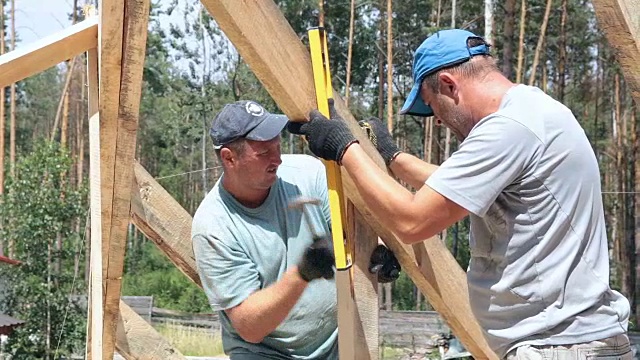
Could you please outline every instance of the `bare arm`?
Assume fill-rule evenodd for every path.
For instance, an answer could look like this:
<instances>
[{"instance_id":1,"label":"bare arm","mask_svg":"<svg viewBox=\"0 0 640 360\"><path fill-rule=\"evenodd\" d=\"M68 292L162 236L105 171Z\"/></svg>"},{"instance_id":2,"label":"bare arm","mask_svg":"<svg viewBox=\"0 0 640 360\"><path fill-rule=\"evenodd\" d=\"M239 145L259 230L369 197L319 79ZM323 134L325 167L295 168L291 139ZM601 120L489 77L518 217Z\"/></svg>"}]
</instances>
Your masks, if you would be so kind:
<instances>
[{"instance_id":1,"label":"bare arm","mask_svg":"<svg viewBox=\"0 0 640 360\"><path fill-rule=\"evenodd\" d=\"M291 267L283 276L279 281L268 287L255 292L251 295L239 305L224 311L231 320L233 327L244 340L253 343L259 343L269 334L275 330L285 319L300 297L306 288L308 283L300 277L297 267Z\"/></svg>"},{"instance_id":2,"label":"bare arm","mask_svg":"<svg viewBox=\"0 0 640 360\"><path fill-rule=\"evenodd\" d=\"M425 182L432 173L439 168L437 165L430 164L412 155L403 152L403 153L398 154L388 167L397 178L407 183L417 190L423 187Z\"/></svg>"},{"instance_id":3,"label":"bare arm","mask_svg":"<svg viewBox=\"0 0 640 360\"><path fill-rule=\"evenodd\" d=\"M354 181L361 196L371 211L383 225L392 231L405 243L410 244L424 240L438 233L467 215L468 211L435 191L428 186L421 186L417 193L413 194L389 176L375 164L358 144L352 144L347 150L342 159L342 164ZM419 170L413 174L420 174Z\"/></svg>"}]
</instances>

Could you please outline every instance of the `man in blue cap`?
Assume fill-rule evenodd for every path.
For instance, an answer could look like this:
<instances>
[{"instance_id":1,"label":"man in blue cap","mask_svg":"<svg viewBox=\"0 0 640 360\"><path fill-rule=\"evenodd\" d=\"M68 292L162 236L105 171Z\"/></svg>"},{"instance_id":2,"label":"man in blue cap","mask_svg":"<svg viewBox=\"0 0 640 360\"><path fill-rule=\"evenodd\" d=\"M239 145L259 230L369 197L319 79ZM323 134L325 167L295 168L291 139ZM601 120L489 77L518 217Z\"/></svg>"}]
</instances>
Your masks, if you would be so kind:
<instances>
[{"instance_id":1,"label":"man in blue cap","mask_svg":"<svg viewBox=\"0 0 640 360\"><path fill-rule=\"evenodd\" d=\"M470 261L467 276L471 306L489 344L499 357L510 359L632 359L632 354L626 334L630 309L629 301L609 286L609 260L598 164L584 131L569 109L537 88L513 83L499 72L484 40L468 31L454 29L440 31L427 38L416 51L413 66L414 86L400 113L421 116L432 116L450 129L460 141L459 147L439 168L399 150L378 119L361 122L371 133L378 150L395 176L417 189L413 194L377 167L360 146L343 121L330 121L316 111L311 112L309 122L289 124L290 131L307 136L311 150L318 156L339 162L351 176L372 213L406 244L416 243L435 235L466 216L470 216Z\"/></svg>"},{"instance_id":2,"label":"man in blue cap","mask_svg":"<svg viewBox=\"0 0 640 360\"><path fill-rule=\"evenodd\" d=\"M225 172L199 206L193 218L192 237L195 258L202 285L213 309L220 313L223 347L232 360L277 359L337 359L337 312L333 249L330 243L330 213L327 195L327 180L322 162L308 155L281 155L279 135L288 122L286 116L270 114L258 103L251 101L239 101L225 106L214 119L210 133L216 153ZM393 281L399 276L400 267L392 252L380 245L371 256L371 267L381 282ZM289 205L301 198L319 199L319 206L308 205L306 217L300 209L289 210Z\"/></svg>"}]
</instances>

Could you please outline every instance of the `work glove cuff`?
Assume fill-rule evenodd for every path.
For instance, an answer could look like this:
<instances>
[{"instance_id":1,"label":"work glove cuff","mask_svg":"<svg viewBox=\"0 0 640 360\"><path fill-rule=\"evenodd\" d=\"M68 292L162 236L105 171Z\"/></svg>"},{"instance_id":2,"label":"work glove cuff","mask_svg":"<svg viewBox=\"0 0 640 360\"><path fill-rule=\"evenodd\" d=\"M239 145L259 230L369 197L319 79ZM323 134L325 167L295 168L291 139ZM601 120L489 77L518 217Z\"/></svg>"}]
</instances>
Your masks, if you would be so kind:
<instances>
[{"instance_id":1,"label":"work glove cuff","mask_svg":"<svg viewBox=\"0 0 640 360\"><path fill-rule=\"evenodd\" d=\"M369 139L376 148L385 162L387 166L402 152L395 143L391 135L384 124L379 119L372 117L368 119L359 121L359 125L365 132Z\"/></svg>"}]
</instances>

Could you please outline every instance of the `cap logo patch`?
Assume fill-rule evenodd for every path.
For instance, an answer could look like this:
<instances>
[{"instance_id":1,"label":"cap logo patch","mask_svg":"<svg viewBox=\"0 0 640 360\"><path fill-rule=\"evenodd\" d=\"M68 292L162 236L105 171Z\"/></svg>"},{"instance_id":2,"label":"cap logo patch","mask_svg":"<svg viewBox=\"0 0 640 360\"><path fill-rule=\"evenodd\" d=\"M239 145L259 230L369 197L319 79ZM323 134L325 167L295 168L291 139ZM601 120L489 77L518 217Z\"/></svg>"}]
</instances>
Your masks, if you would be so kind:
<instances>
[{"instance_id":1,"label":"cap logo patch","mask_svg":"<svg viewBox=\"0 0 640 360\"><path fill-rule=\"evenodd\" d=\"M258 104L254 102L247 102L245 106L245 108L246 112L254 116L262 116L264 113L264 108Z\"/></svg>"}]
</instances>

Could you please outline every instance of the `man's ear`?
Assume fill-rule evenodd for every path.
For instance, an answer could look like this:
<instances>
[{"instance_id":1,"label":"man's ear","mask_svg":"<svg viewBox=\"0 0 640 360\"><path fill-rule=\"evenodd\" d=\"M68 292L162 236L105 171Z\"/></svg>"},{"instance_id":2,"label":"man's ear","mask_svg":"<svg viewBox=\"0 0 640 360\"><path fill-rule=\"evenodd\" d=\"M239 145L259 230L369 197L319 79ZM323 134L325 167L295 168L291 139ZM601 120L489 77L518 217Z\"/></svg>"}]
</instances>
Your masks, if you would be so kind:
<instances>
[{"instance_id":1,"label":"man's ear","mask_svg":"<svg viewBox=\"0 0 640 360\"><path fill-rule=\"evenodd\" d=\"M232 151L228 148L227 147L223 147L220 151L220 157L223 164L227 167L234 165L236 160L234 155Z\"/></svg>"},{"instance_id":2,"label":"man's ear","mask_svg":"<svg viewBox=\"0 0 640 360\"><path fill-rule=\"evenodd\" d=\"M450 73L446 72L443 72L438 75L438 82L439 90L440 94L444 95L453 99L457 98L458 83L457 79Z\"/></svg>"}]
</instances>

